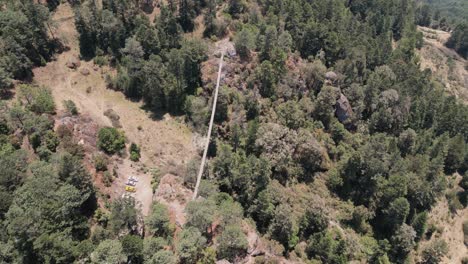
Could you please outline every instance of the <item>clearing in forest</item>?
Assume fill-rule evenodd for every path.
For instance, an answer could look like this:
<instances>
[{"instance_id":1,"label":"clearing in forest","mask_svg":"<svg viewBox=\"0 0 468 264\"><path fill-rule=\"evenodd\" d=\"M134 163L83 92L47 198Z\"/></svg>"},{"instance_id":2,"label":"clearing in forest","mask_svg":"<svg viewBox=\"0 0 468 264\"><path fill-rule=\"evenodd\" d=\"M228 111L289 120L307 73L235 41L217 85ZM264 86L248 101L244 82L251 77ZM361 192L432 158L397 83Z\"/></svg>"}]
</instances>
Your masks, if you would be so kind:
<instances>
[{"instance_id":1,"label":"clearing in forest","mask_svg":"<svg viewBox=\"0 0 468 264\"><path fill-rule=\"evenodd\" d=\"M434 75L441 83L445 84L448 93L457 97L466 103L468 103L468 72L465 67L468 67L468 62L452 49L446 47L445 44L450 37L450 33L425 27L419 27L419 30L424 34L424 46L418 51L421 59L421 69L423 70L427 68L431 70Z\"/></svg>"},{"instance_id":2,"label":"clearing in forest","mask_svg":"<svg viewBox=\"0 0 468 264\"><path fill-rule=\"evenodd\" d=\"M91 61L80 61L80 66L76 69L70 69L65 65L79 55L78 35L75 28L73 12L69 4L61 4L53 16L56 28L55 36L71 49L56 56L56 61L52 61L45 66L34 69L34 81L39 84L50 87L59 110L63 109L63 100L73 100L79 108L80 113L90 116L94 122L101 126L112 126L111 120L103 113L111 109L119 118L120 125L129 142L135 142L141 149L141 163L145 166L137 166L126 158L117 165L120 179L112 185L112 195L121 195L124 191L119 180L125 180L130 176L138 176L140 180L137 186L136 199L141 202L144 215L148 213L153 197L151 186L151 175L140 167L152 168L156 167L162 172L179 172L191 158L197 154L192 133L186 125L166 114L161 120L156 120L151 117L151 113L144 111L140 102L134 102L127 100L123 94L106 88L104 76L108 73L112 73L112 69L105 67L98 67Z\"/></svg>"}]
</instances>

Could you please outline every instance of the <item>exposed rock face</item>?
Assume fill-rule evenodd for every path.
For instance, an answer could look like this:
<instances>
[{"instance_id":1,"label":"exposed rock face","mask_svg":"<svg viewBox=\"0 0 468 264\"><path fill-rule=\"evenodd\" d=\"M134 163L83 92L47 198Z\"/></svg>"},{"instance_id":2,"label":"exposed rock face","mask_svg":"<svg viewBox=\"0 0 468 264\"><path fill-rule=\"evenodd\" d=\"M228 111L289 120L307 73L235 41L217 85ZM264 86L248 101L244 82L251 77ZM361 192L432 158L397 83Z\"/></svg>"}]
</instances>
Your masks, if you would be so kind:
<instances>
[{"instance_id":1,"label":"exposed rock face","mask_svg":"<svg viewBox=\"0 0 468 264\"><path fill-rule=\"evenodd\" d=\"M71 57L73 58L70 58L66 64L67 67L71 69L76 69L80 67L81 63L79 59L75 57Z\"/></svg>"},{"instance_id":2,"label":"exposed rock face","mask_svg":"<svg viewBox=\"0 0 468 264\"><path fill-rule=\"evenodd\" d=\"M56 120L56 127L64 126L73 133L74 139L84 145L87 151L92 152L96 150L97 142L97 135L99 127L96 123L92 121L91 117L83 114L78 117L74 116L64 116Z\"/></svg>"},{"instance_id":3,"label":"exposed rock face","mask_svg":"<svg viewBox=\"0 0 468 264\"><path fill-rule=\"evenodd\" d=\"M339 121L343 123L344 122L348 119L350 118L353 113L352 108L349 102L349 101L344 94L341 93L340 98L337 100L336 105L336 115Z\"/></svg>"}]
</instances>

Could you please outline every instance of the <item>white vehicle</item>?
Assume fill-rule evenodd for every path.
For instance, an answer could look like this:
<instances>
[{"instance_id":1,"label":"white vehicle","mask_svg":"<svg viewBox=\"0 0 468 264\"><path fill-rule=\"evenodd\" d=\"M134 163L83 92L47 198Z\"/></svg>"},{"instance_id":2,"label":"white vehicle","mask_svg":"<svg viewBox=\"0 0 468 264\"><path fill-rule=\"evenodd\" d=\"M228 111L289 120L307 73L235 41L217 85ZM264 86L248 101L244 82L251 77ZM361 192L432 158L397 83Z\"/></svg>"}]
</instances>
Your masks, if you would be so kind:
<instances>
[{"instance_id":1,"label":"white vehicle","mask_svg":"<svg viewBox=\"0 0 468 264\"><path fill-rule=\"evenodd\" d=\"M133 176L130 176L128 180L130 180L128 181L138 182L138 178Z\"/></svg>"},{"instance_id":2,"label":"white vehicle","mask_svg":"<svg viewBox=\"0 0 468 264\"><path fill-rule=\"evenodd\" d=\"M133 186L137 185L136 184L134 181L130 181L130 180L126 182L126 185Z\"/></svg>"}]
</instances>

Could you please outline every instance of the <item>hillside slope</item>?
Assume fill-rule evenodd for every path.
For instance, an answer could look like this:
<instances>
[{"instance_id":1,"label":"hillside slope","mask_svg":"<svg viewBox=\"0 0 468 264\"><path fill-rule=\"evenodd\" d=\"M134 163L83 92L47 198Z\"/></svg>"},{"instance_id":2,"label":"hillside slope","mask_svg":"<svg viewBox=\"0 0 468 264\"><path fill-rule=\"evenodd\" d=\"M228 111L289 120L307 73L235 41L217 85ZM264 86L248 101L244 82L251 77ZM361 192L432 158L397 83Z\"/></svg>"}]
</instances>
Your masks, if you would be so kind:
<instances>
[{"instance_id":1,"label":"hillside slope","mask_svg":"<svg viewBox=\"0 0 468 264\"><path fill-rule=\"evenodd\" d=\"M444 84L448 93L457 97L468 103L468 72L466 67L468 67L468 62L453 50L446 47L445 44L450 37L450 33L444 31L431 29L424 27L419 27L419 29L424 35L424 45L420 51L418 52L421 60L421 70L430 69L437 80Z\"/></svg>"}]
</instances>

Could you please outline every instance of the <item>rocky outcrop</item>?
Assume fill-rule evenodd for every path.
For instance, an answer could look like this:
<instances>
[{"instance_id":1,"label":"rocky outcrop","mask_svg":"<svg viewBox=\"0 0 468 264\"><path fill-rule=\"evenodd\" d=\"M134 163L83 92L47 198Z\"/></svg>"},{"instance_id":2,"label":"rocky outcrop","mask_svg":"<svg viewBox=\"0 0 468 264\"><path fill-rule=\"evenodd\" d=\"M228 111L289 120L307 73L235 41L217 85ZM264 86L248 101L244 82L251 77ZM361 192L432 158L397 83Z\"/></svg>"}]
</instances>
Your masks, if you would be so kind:
<instances>
[{"instance_id":1,"label":"rocky outcrop","mask_svg":"<svg viewBox=\"0 0 468 264\"><path fill-rule=\"evenodd\" d=\"M66 66L71 69L76 69L80 67L81 65L81 63L79 59L75 57L72 57L67 61Z\"/></svg>"},{"instance_id":2,"label":"rocky outcrop","mask_svg":"<svg viewBox=\"0 0 468 264\"><path fill-rule=\"evenodd\" d=\"M336 103L336 110L335 112L338 119L341 123L345 122L352 116L353 112L352 108L349 102L349 101L344 94L341 94L339 98Z\"/></svg>"}]
</instances>

